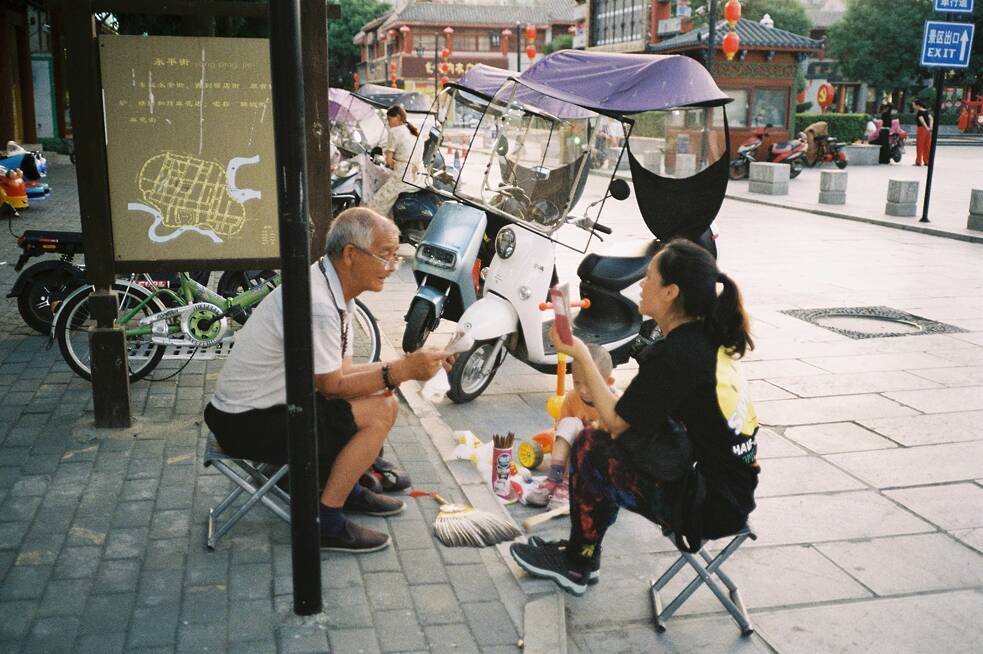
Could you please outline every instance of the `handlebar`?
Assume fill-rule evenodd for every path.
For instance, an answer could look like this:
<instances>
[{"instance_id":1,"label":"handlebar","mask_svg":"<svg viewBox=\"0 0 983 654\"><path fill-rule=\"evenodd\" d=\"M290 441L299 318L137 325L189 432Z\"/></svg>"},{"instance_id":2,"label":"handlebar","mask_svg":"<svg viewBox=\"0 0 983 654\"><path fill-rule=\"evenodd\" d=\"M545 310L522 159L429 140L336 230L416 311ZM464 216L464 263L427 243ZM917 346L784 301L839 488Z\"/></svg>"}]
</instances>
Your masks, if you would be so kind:
<instances>
[{"instance_id":1,"label":"handlebar","mask_svg":"<svg viewBox=\"0 0 983 654\"><path fill-rule=\"evenodd\" d=\"M603 233L608 234L612 234L613 230L609 227L599 223L594 223L594 229Z\"/></svg>"},{"instance_id":2,"label":"handlebar","mask_svg":"<svg viewBox=\"0 0 983 654\"><path fill-rule=\"evenodd\" d=\"M589 309L591 305L591 302L589 298L584 298L580 300L570 302L570 308L577 307L584 309ZM542 312L553 308L553 302L540 302L539 308Z\"/></svg>"}]
</instances>

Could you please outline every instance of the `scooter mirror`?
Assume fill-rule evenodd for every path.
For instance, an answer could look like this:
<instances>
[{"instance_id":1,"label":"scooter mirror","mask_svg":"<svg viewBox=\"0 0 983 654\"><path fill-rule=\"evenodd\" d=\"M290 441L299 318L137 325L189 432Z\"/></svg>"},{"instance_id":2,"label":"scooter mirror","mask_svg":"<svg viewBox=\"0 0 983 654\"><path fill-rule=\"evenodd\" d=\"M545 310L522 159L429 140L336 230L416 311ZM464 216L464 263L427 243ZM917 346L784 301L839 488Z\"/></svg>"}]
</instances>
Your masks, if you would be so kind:
<instances>
[{"instance_id":1,"label":"scooter mirror","mask_svg":"<svg viewBox=\"0 0 983 654\"><path fill-rule=\"evenodd\" d=\"M630 195L630 187L624 179L616 178L610 183L608 191L613 198L620 201L627 199Z\"/></svg>"},{"instance_id":2,"label":"scooter mirror","mask_svg":"<svg viewBox=\"0 0 983 654\"><path fill-rule=\"evenodd\" d=\"M503 157L507 155L509 150L508 140L504 135L500 135L497 140L495 146L495 151L497 155Z\"/></svg>"}]
</instances>

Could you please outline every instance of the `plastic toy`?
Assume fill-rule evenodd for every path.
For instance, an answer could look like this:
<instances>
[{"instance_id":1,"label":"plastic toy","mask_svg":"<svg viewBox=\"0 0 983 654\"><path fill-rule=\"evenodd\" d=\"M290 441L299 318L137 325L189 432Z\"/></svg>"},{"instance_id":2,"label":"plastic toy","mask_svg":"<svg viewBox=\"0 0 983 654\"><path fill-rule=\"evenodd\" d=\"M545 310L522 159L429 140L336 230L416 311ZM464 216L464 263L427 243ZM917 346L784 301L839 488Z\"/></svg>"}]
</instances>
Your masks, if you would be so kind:
<instances>
[{"instance_id":1,"label":"plastic toy","mask_svg":"<svg viewBox=\"0 0 983 654\"><path fill-rule=\"evenodd\" d=\"M29 206L26 188L22 173L19 169L6 169L0 168L0 205L6 204L15 210L20 209L25 209Z\"/></svg>"}]
</instances>

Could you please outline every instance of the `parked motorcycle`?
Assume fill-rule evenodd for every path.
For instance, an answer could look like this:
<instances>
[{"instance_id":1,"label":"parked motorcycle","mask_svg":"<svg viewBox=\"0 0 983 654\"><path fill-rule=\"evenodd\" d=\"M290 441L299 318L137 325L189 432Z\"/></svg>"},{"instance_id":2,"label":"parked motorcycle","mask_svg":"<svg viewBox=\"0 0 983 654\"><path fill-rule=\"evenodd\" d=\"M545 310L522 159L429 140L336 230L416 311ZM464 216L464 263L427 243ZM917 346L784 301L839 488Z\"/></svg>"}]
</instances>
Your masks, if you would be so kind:
<instances>
[{"instance_id":1,"label":"parked motorcycle","mask_svg":"<svg viewBox=\"0 0 983 654\"><path fill-rule=\"evenodd\" d=\"M807 144L803 135L799 134L798 138L785 142L772 144L768 150L766 162L775 163L787 163L790 167L789 177L794 179L801 173L805 160ZM768 133L766 127L758 127L747 140L739 146L737 157L730 162L729 175L730 179L742 179L748 176L751 163L758 161L757 154L759 149Z\"/></svg>"},{"instance_id":2,"label":"parked motorcycle","mask_svg":"<svg viewBox=\"0 0 983 654\"><path fill-rule=\"evenodd\" d=\"M889 144L891 155L891 159L896 163L900 163L903 157L908 133L900 127L900 119L893 119L889 133ZM883 124L882 120L878 118L872 121L872 129L868 129L867 136L868 144L873 144L878 145L880 130Z\"/></svg>"},{"instance_id":3,"label":"parked motorcycle","mask_svg":"<svg viewBox=\"0 0 983 654\"><path fill-rule=\"evenodd\" d=\"M672 58L657 62L638 55L644 74L625 62L626 55L567 50L551 54L499 89L484 114L475 134L496 133L491 146L471 146L452 194L461 202L510 222L495 237L493 257L484 276L481 298L468 307L458 321L458 335L474 345L458 357L449 374L449 399L466 403L483 393L508 354L540 372L555 373L558 358L548 338L552 320L542 314L549 289L558 282L554 266L558 244L584 253L597 232L612 233L596 220L607 198L624 200L631 194L625 180L612 179L605 196L571 215L589 174L589 144L575 137L601 128L603 121L616 120L630 129L639 113L671 110L700 112L678 124L704 124L713 108L730 102L702 67L691 60ZM657 240L642 243L642 252L621 251L617 257L588 253L578 267L581 300L590 300L590 308L580 311L573 321L574 334L609 351L615 364L623 363L653 338L654 321L643 321L638 309L639 283L662 240L683 235L709 239L708 229L724 198L729 160L723 156L688 178L673 179L646 170L630 151L630 132L619 158L627 155L643 219ZM726 130L722 125L708 131L697 128L686 134L692 139L713 138L718 152L725 152ZM582 84L581 78L604 74L606 84L602 93Z\"/></svg>"},{"instance_id":4,"label":"parked motorcycle","mask_svg":"<svg viewBox=\"0 0 983 654\"><path fill-rule=\"evenodd\" d=\"M811 162L806 158L806 163L811 166L820 165L826 162L833 162L837 168L842 169L846 168L848 164L848 157L844 149L846 144L839 141L833 137L825 135L817 135L814 140L816 149L814 158Z\"/></svg>"},{"instance_id":5,"label":"parked motorcycle","mask_svg":"<svg viewBox=\"0 0 983 654\"><path fill-rule=\"evenodd\" d=\"M50 332L53 319L62 301L77 289L87 284L84 264L75 262L75 257L84 253L82 233L77 232L46 230L28 230L16 239L22 251L14 267L20 273L6 298L16 298L19 313L26 324L39 333L46 334ZM231 297L260 283L274 274L270 271L225 271L218 280L217 292L224 297ZM173 288L178 286L178 275L174 273L156 273L148 281L141 278L135 283L162 288ZM211 271L199 271L190 274L196 282L207 286ZM58 254L59 258L40 261L25 268L27 261L47 254ZM241 323L245 322L247 314L231 316Z\"/></svg>"}]
</instances>

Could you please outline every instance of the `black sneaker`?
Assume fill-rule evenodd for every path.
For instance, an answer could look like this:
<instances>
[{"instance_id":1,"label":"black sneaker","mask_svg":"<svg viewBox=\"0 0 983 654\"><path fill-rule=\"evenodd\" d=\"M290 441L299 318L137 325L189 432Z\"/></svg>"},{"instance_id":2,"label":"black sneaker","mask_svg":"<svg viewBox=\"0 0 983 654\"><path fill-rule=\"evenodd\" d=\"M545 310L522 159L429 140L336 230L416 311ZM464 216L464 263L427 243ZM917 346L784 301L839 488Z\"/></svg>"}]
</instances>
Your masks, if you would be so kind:
<instances>
[{"instance_id":1,"label":"black sneaker","mask_svg":"<svg viewBox=\"0 0 983 654\"><path fill-rule=\"evenodd\" d=\"M320 548L323 550L356 553L364 553L382 550L390 545L390 535L361 526L351 521L346 520L345 525L341 533L335 536L320 535Z\"/></svg>"},{"instance_id":2,"label":"black sneaker","mask_svg":"<svg viewBox=\"0 0 983 654\"><path fill-rule=\"evenodd\" d=\"M527 544L539 547L553 547L559 549L565 553L568 541L565 539L554 541L548 541L538 536L533 536L528 539ZM600 546L598 546L597 551L593 559L589 559L590 567L587 583L592 586L599 582L600 552Z\"/></svg>"},{"instance_id":3,"label":"black sneaker","mask_svg":"<svg viewBox=\"0 0 983 654\"><path fill-rule=\"evenodd\" d=\"M404 510L405 505L400 499L379 494L364 488L358 495L350 495L343 507L344 512L368 515L381 517L395 515Z\"/></svg>"},{"instance_id":4,"label":"black sneaker","mask_svg":"<svg viewBox=\"0 0 983 654\"><path fill-rule=\"evenodd\" d=\"M569 564L565 548L515 543L510 548L510 552L513 558L521 568L533 576L552 580L564 590L576 596L584 595L588 587L589 570L576 570Z\"/></svg>"},{"instance_id":5,"label":"black sneaker","mask_svg":"<svg viewBox=\"0 0 983 654\"><path fill-rule=\"evenodd\" d=\"M404 490L411 486L411 480L409 474L405 471L396 467L390 462L379 456L375 460L370 469L370 471L377 479L385 492L390 492Z\"/></svg>"}]
</instances>

